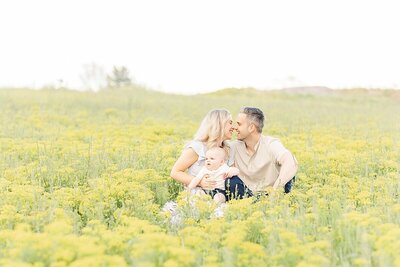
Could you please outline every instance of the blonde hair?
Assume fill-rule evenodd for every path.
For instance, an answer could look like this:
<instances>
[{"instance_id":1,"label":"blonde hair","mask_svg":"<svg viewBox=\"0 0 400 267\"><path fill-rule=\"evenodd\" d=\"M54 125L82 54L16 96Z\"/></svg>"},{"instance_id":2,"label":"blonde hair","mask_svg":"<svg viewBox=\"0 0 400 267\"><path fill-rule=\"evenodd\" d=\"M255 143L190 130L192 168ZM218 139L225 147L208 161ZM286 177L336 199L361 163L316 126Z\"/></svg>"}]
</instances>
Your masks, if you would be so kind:
<instances>
[{"instance_id":1,"label":"blonde hair","mask_svg":"<svg viewBox=\"0 0 400 267\"><path fill-rule=\"evenodd\" d=\"M224 161L227 156L226 154L226 150L224 148L218 147L213 147L209 149L208 149L206 153L206 155L211 153L215 153L214 155L218 156L216 157L221 157Z\"/></svg>"},{"instance_id":2,"label":"blonde hair","mask_svg":"<svg viewBox=\"0 0 400 267\"><path fill-rule=\"evenodd\" d=\"M223 141L225 125L227 121L231 119L231 115L229 111L225 109L214 109L209 111L202 121L200 126L197 132L194 137L194 140L204 142L208 149L214 147L220 147L221 143L223 148L227 151L226 145Z\"/></svg>"}]
</instances>

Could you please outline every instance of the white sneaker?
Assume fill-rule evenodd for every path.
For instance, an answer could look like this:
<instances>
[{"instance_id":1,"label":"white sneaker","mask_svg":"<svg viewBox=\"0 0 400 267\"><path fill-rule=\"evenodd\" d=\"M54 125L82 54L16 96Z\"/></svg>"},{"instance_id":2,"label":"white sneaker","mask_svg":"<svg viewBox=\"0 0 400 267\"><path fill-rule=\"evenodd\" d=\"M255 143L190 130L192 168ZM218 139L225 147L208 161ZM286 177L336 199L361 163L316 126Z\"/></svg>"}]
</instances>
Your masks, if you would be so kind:
<instances>
[{"instance_id":1,"label":"white sneaker","mask_svg":"<svg viewBox=\"0 0 400 267\"><path fill-rule=\"evenodd\" d=\"M214 211L211 217L214 218L222 218L224 216L224 212L227 206L227 204L225 203L223 203L219 205Z\"/></svg>"},{"instance_id":2,"label":"white sneaker","mask_svg":"<svg viewBox=\"0 0 400 267\"><path fill-rule=\"evenodd\" d=\"M171 215L170 221L171 225L175 227L179 227L182 223L182 217L180 213L179 212L177 203L173 201L168 201L167 204L166 202L162 208L162 211L167 212L169 212Z\"/></svg>"},{"instance_id":3,"label":"white sneaker","mask_svg":"<svg viewBox=\"0 0 400 267\"><path fill-rule=\"evenodd\" d=\"M170 212L171 214L175 214L177 211L177 207L178 207L177 203L176 203L173 201L170 201L166 202L162 208L162 211L166 212Z\"/></svg>"}]
</instances>

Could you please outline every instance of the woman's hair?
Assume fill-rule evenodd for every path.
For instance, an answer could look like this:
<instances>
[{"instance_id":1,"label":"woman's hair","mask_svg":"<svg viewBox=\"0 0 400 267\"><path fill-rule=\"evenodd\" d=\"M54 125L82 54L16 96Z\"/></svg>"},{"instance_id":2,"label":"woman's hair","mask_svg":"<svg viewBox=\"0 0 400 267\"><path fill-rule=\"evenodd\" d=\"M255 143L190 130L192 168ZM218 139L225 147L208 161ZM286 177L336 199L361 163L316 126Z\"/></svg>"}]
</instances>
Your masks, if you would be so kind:
<instances>
[{"instance_id":1,"label":"woman's hair","mask_svg":"<svg viewBox=\"0 0 400 267\"><path fill-rule=\"evenodd\" d=\"M232 118L232 117L229 111L225 109L214 109L209 111L202 121L200 126L197 132L194 137L194 140L200 141L205 143L208 148L219 147L223 140L224 134L224 130L226 122ZM223 147L226 145L222 143Z\"/></svg>"}]
</instances>

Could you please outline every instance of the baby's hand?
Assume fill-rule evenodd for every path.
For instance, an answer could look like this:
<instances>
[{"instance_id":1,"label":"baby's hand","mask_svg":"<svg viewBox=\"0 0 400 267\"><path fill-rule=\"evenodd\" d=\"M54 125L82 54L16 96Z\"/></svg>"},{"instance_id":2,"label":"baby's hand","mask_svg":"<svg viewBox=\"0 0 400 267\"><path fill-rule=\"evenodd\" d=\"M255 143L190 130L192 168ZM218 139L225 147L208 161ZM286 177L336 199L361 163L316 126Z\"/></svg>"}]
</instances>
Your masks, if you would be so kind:
<instances>
[{"instance_id":1,"label":"baby's hand","mask_svg":"<svg viewBox=\"0 0 400 267\"><path fill-rule=\"evenodd\" d=\"M235 172L230 169L224 174L224 179L227 179L232 177L232 176L236 175Z\"/></svg>"},{"instance_id":2,"label":"baby's hand","mask_svg":"<svg viewBox=\"0 0 400 267\"><path fill-rule=\"evenodd\" d=\"M236 175L239 175L239 169L235 167L230 167L228 171L224 174L224 179L230 178Z\"/></svg>"},{"instance_id":3,"label":"baby's hand","mask_svg":"<svg viewBox=\"0 0 400 267\"><path fill-rule=\"evenodd\" d=\"M273 189L275 190L279 187L281 183L281 180L278 176L278 179L274 182Z\"/></svg>"},{"instance_id":4,"label":"baby's hand","mask_svg":"<svg viewBox=\"0 0 400 267\"><path fill-rule=\"evenodd\" d=\"M201 178L204 179L208 179L210 175L208 174L203 174L205 175Z\"/></svg>"}]
</instances>

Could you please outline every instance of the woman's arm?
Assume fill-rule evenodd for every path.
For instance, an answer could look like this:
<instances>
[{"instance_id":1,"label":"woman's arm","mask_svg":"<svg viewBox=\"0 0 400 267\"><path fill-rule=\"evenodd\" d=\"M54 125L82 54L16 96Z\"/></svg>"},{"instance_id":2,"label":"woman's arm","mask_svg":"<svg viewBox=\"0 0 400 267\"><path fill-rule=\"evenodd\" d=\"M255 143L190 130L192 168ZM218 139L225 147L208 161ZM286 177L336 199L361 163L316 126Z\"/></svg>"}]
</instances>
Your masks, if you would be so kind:
<instances>
[{"instance_id":1,"label":"woman's arm","mask_svg":"<svg viewBox=\"0 0 400 267\"><path fill-rule=\"evenodd\" d=\"M198 156L192 148L186 148L182 153L172 168L170 175L173 179L184 184L184 185L188 185L191 181L194 178L185 172L192 165L197 162L198 158Z\"/></svg>"},{"instance_id":2,"label":"woman's arm","mask_svg":"<svg viewBox=\"0 0 400 267\"><path fill-rule=\"evenodd\" d=\"M195 151L191 148L188 148L183 151L181 155L175 163L171 171L170 176L175 180L182 183L187 186L191 182L194 177L184 172L192 165L197 162L198 158L198 156ZM208 181L211 179L207 179L208 175L206 175L202 178L207 178L205 179L201 179L198 185L199 186L203 188L214 188L216 185L216 181Z\"/></svg>"}]
</instances>

